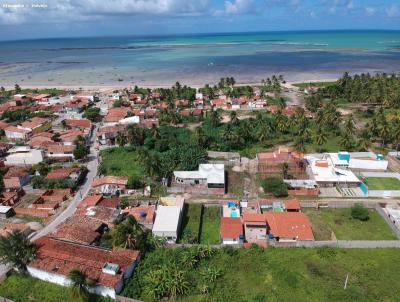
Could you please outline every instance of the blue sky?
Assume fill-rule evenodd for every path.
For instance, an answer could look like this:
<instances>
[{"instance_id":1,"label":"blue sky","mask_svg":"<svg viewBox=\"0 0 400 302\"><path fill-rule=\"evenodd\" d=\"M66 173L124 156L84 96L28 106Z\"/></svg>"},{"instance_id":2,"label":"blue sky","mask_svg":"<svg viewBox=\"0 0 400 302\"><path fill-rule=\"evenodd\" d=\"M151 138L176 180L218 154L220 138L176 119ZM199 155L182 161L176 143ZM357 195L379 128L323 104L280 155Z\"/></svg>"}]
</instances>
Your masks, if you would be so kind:
<instances>
[{"instance_id":1,"label":"blue sky","mask_svg":"<svg viewBox=\"0 0 400 302\"><path fill-rule=\"evenodd\" d=\"M150 34L158 35L181 33L295 30L348 29L400 29L400 0L66 0L65 0L0 0L0 40L58 37Z\"/></svg>"}]
</instances>

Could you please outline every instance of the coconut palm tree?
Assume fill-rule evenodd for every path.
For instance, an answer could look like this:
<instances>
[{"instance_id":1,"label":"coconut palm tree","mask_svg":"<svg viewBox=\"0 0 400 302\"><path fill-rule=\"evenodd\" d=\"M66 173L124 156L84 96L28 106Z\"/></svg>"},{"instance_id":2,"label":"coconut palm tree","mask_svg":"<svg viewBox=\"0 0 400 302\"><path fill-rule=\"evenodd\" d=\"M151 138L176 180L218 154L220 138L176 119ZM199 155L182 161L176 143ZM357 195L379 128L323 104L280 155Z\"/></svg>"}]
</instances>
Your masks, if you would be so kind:
<instances>
[{"instance_id":1,"label":"coconut palm tree","mask_svg":"<svg viewBox=\"0 0 400 302\"><path fill-rule=\"evenodd\" d=\"M318 129L315 136L315 142L320 146L326 143L327 141L327 137L326 133L322 130L320 129L322 128L318 128Z\"/></svg>"},{"instance_id":2,"label":"coconut palm tree","mask_svg":"<svg viewBox=\"0 0 400 302\"><path fill-rule=\"evenodd\" d=\"M70 279L73 292L75 296L79 296L84 297L88 295L89 291L90 288L95 285L94 281L87 278L86 274L81 270L77 268L71 270L68 274L68 278Z\"/></svg>"},{"instance_id":3,"label":"coconut palm tree","mask_svg":"<svg viewBox=\"0 0 400 302\"><path fill-rule=\"evenodd\" d=\"M210 116L210 120L213 127L218 127L221 121L221 111L218 109L214 110L213 109Z\"/></svg>"},{"instance_id":4,"label":"coconut palm tree","mask_svg":"<svg viewBox=\"0 0 400 302\"><path fill-rule=\"evenodd\" d=\"M0 236L0 262L4 264L12 264L17 270L22 272L26 272L26 266L28 262L32 260L35 254L36 249L35 245L31 243L27 236L23 233L14 229L13 231L4 236Z\"/></svg>"},{"instance_id":5,"label":"coconut palm tree","mask_svg":"<svg viewBox=\"0 0 400 302\"><path fill-rule=\"evenodd\" d=\"M236 124L239 122L238 115L237 117L237 112L235 111L231 111L229 115L230 117L230 122L235 125Z\"/></svg>"},{"instance_id":6,"label":"coconut palm tree","mask_svg":"<svg viewBox=\"0 0 400 302\"><path fill-rule=\"evenodd\" d=\"M304 139L301 137L299 137L295 140L294 145L294 149L299 152L304 153L306 149Z\"/></svg>"},{"instance_id":7,"label":"coconut palm tree","mask_svg":"<svg viewBox=\"0 0 400 302\"><path fill-rule=\"evenodd\" d=\"M227 141L231 141L234 140L235 136L232 125L230 124L226 124L222 133L222 137Z\"/></svg>"},{"instance_id":8,"label":"coconut palm tree","mask_svg":"<svg viewBox=\"0 0 400 302\"><path fill-rule=\"evenodd\" d=\"M265 144L269 138L271 129L267 123L263 123L262 125L258 127L257 135L260 142Z\"/></svg>"},{"instance_id":9,"label":"coconut palm tree","mask_svg":"<svg viewBox=\"0 0 400 302\"><path fill-rule=\"evenodd\" d=\"M120 132L118 132L116 139L117 144L121 147L126 145L127 141L126 135L124 133Z\"/></svg>"}]
</instances>

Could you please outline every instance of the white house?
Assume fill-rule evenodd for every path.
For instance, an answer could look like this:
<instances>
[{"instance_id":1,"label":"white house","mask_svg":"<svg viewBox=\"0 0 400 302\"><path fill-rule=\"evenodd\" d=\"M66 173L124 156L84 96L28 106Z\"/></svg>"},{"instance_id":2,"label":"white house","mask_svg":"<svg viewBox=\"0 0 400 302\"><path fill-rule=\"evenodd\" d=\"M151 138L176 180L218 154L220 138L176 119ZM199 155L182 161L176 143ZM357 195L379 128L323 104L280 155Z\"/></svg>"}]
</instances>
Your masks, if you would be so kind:
<instances>
[{"instance_id":1,"label":"white house","mask_svg":"<svg viewBox=\"0 0 400 302\"><path fill-rule=\"evenodd\" d=\"M153 227L152 231L153 235L166 238L167 242L175 243L178 237L179 228L181 220L181 216L182 208L181 206L165 206L159 205L156 211L156 216Z\"/></svg>"},{"instance_id":2,"label":"white house","mask_svg":"<svg viewBox=\"0 0 400 302\"><path fill-rule=\"evenodd\" d=\"M210 188L225 188L225 175L224 164L200 164L198 171L174 171L175 181L177 183L188 185L204 185Z\"/></svg>"},{"instance_id":3,"label":"white house","mask_svg":"<svg viewBox=\"0 0 400 302\"><path fill-rule=\"evenodd\" d=\"M6 137L10 140L13 141L26 140L30 136L31 132L30 130L13 126L9 126L4 129Z\"/></svg>"},{"instance_id":4,"label":"white house","mask_svg":"<svg viewBox=\"0 0 400 302\"><path fill-rule=\"evenodd\" d=\"M330 156L325 156L322 158L314 157L309 155L305 157L309 163L310 167L310 178L316 181L317 184L321 187L332 187L338 185L342 185L346 187L357 187L361 182L353 172L337 162L335 163Z\"/></svg>"}]
</instances>

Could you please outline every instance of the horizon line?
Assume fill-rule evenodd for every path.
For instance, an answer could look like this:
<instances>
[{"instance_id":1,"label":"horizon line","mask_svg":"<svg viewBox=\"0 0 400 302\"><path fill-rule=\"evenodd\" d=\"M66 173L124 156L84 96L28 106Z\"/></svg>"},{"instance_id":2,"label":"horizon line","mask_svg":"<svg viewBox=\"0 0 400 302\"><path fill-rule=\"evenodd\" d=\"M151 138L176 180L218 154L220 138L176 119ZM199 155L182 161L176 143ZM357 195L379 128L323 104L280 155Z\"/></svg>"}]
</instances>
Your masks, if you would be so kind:
<instances>
[{"instance_id":1,"label":"horizon line","mask_svg":"<svg viewBox=\"0 0 400 302\"><path fill-rule=\"evenodd\" d=\"M303 30L272 30L250 31L240 31L212 32L190 33L191 32L184 33L158 34L136 34L128 35L130 34L117 35L89 35L79 36L57 37L26 38L22 39L12 39L0 40L0 43L7 42L19 42L30 41L51 40L72 39L82 39L111 38L117 38L148 37L166 37L193 36L214 35L239 34L246 34L269 33L290 33L313 32L372 32L370 31L379 32L400 32L400 29L305 29Z\"/></svg>"}]
</instances>

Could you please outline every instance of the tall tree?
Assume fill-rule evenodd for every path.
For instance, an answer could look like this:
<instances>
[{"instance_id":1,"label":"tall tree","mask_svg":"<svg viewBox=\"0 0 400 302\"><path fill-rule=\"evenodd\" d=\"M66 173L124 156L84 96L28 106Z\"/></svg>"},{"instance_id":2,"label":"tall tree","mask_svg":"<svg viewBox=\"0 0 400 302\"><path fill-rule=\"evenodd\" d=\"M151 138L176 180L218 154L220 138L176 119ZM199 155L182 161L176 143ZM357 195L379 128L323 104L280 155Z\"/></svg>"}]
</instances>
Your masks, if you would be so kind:
<instances>
[{"instance_id":1,"label":"tall tree","mask_svg":"<svg viewBox=\"0 0 400 302\"><path fill-rule=\"evenodd\" d=\"M87 278L86 274L81 270L77 268L71 270L68 274L68 278L69 278L71 282L71 286L73 290L74 295L77 296L83 297L87 297L89 293L89 289L95 285L94 281Z\"/></svg>"},{"instance_id":2,"label":"tall tree","mask_svg":"<svg viewBox=\"0 0 400 302\"><path fill-rule=\"evenodd\" d=\"M13 230L13 231L4 236L0 236L0 262L4 264L11 264L17 269L22 272L25 272L27 263L32 260L35 254L36 247L28 238L25 234L17 230Z\"/></svg>"}]
</instances>

